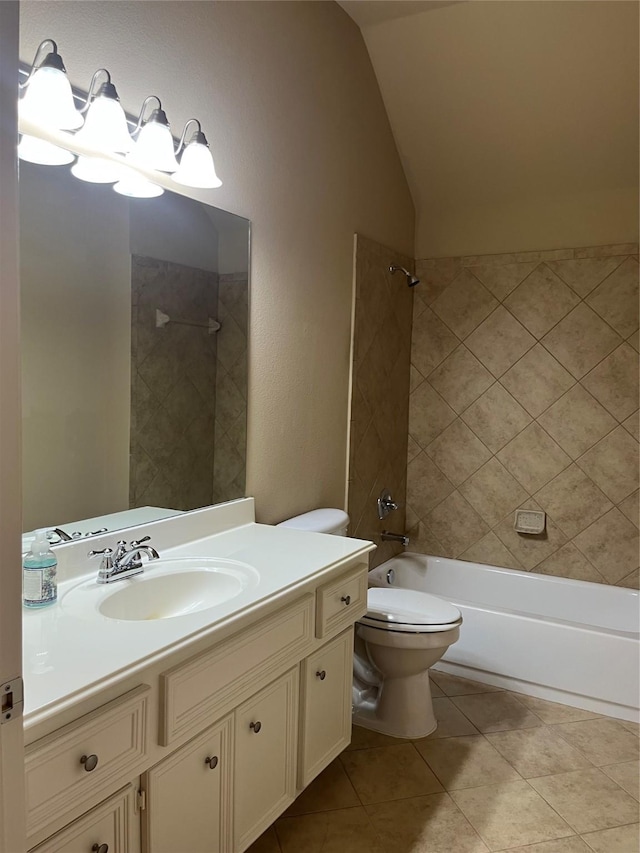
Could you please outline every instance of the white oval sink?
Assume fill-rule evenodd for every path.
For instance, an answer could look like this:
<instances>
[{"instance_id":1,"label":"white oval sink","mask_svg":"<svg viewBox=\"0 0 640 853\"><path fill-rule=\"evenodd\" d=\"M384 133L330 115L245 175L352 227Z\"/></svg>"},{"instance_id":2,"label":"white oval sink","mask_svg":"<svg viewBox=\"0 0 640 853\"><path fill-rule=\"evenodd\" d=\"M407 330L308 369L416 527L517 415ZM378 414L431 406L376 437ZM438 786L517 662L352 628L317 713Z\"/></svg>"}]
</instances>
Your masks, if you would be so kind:
<instances>
[{"instance_id":1,"label":"white oval sink","mask_svg":"<svg viewBox=\"0 0 640 853\"><path fill-rule=\"evenodd\" d=\"M153 560L145 563L144 572L131 578L100 586L92 582L83 584L70 591L65 597L64 605L86 616L90 615L89 611L96 608L101 615L111 619L129 621L149 621L169 619L196 613L215 607L235 597L258 582L259 575L251 566L233 560L196 558Z\"/></svg>"}]
</instances>

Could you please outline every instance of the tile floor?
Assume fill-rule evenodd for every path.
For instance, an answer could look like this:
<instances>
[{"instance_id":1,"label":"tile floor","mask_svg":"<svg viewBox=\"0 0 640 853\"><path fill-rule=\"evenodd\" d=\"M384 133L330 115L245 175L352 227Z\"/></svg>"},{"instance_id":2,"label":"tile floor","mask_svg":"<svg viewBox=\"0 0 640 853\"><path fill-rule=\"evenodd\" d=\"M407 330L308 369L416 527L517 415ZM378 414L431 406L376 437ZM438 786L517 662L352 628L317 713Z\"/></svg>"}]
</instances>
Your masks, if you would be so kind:
<instances>
[{"instance_id":1,"label":"tile floor","mask_svg":"<svg viewBox=\"0 0 640 853\"><path fill-rule=\"evenodd\" d=\"M439 723L436 733L417 741L403 741L354 727L352 744L304 791L282 817L251 847L249 853L483 853L502 850L536 853L639 853L639 726L628 723L432 671L433 704Z\"/></svg>"}]
</instances>

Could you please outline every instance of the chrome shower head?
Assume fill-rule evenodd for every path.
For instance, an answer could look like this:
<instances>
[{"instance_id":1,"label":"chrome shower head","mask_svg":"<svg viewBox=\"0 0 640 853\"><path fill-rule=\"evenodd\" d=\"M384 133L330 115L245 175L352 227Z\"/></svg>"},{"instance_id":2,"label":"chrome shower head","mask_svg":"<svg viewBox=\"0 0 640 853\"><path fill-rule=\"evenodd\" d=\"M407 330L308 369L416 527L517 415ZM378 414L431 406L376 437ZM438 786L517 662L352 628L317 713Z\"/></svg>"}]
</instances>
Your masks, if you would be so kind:
<instances>
[{"instance_id":1,"label":"chrome shower head","mask_svg":"<svg viewBox=\"0 0 640 853\"><path fill-rule=\"evenodd\" d=\"M420 283L419 279L411 274L408 270L403 267L396 265L392 265L388 268L390 273L401 272L406 276L408 286L413 287Z\"/></svg>"}]
</instances>

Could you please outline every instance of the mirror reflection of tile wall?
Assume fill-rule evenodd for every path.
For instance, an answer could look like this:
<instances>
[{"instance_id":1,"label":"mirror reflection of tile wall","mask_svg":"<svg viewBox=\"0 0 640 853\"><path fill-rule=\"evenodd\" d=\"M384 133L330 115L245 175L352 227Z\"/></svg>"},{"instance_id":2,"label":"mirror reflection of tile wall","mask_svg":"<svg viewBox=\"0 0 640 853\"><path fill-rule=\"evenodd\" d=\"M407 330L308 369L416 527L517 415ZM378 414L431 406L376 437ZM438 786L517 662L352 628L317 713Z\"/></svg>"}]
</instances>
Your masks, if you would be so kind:
<instances>
[{"instance_id":1,"label":"mirror reflection of tile wall","mask_svg":"<svg viewBox=\"0 0 640 853\"><path fill-rule=\"evenodd\" d=\"M132 341L130 507L159 506L187 510L244 496L245 483L247 372L248 273L221 274L134 254L132 258ZM157 328L156 310L168 315L174 322ZM206 328L210 319L220 322L220 329L213 334Z\"/></svg>"},{"instance_id":2,"label":"mirror reflection of tile wall","mask_svg":"<svg viewBox=\"0 0 640 853\"><path fill-rule=\"evenodd\" d=\"M245 493L246 465L247 395L248 293L248 273L220 273L218 284L218 319L222 326L217 335L217 358L215 406L215 448L213 472L213 502L217 503L243 497Z\"/></svg>"},{"instance_id":3,"label":"mirror reflection of tile wall","mask_svg":"<svg viewBox=\"0 0 640 853\"><path fill-rule=\"evenodd\" d=\"M636 587L638 578L638 245L619 245L518 254L416 261L416 272L424 284L416 288L413 321L408 467L408 525L412 530L412 550L584 580ZM548 529L536 537L514 532L513 512L519 507L545 510Z\"/></svg>"},{"instance_id":4,"label":"mirror reflection of tile wall","mask_svg":"<svg viewBox=\"0 0 640 853\"><path fill-rule=\"evenodd\" d=\"M217 335L208 333L208 318L217 319L218 274L171 262L133 255L131 260L132 294L130 507L157 506L181 510L193 509L213 502L214 434L216 395L216 361ZM176 321L159 328L155 325L157 309Z\"/></svg>"}]
</instances>

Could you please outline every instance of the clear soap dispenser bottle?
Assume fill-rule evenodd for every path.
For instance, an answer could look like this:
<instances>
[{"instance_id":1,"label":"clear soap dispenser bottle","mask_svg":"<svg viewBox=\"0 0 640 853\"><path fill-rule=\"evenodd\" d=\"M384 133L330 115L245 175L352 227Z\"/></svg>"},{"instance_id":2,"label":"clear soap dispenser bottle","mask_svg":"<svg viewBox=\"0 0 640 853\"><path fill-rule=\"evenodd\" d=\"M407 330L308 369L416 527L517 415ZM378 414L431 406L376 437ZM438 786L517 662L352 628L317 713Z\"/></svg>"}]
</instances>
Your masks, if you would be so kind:
<instances>
[{"instance_id":1,"label":"clear soap dispenser bottle","mask_svg":"<svg viewBox=\"0 0 640 853\"><path fill-rule=\"evenodd\" d=\"M57 602L57 560L49 545L46 529L36 530L35 538L31 545L31 549L23 559L23 603L25 607L33 608L42 607Z\"/></svg>"}]
</instances>

